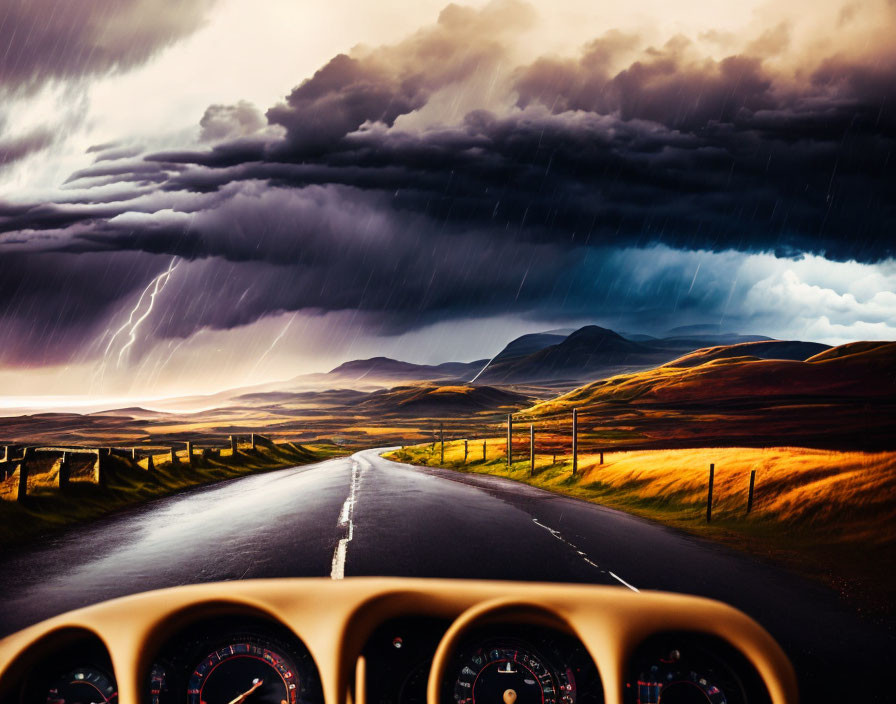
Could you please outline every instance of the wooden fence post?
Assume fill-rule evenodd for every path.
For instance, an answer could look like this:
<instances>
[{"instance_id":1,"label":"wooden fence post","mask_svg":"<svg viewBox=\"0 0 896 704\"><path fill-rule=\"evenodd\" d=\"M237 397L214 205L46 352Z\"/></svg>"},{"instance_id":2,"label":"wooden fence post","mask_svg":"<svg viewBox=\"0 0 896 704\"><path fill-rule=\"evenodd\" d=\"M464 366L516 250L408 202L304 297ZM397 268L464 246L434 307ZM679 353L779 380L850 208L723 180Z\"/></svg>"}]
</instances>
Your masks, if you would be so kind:
<instances>
[{"instance_id":1,"label":"wooden fence post","mask_svg":"<svg viewBox=\"0 0 896 704\"><path fill-rule=\"evenodd\" d=\"M186 441L185 443L186 447L187 463L191 465L193 464L193 441Z\"/></svg>"},{"instance_id":2,"label":"wooden fence post","mask_svg":"<svg viewBox=\"0 0 896 704\"><path fill-rule=\"evenodd\" d=\"M71 462L68 453L63 452L59 468L58 481L58 486L60 491L64 491L69 487L71 474Z\"/></svg>"},{"instance_id":3,"label":"wooden fence post","mask_svg":"<svg viewBox=\"0 0 896 704\"><path fill-rule=\"evenodd\" d=\"M530 424L530 476L534 476L535 472L535 437L534 424Z\"/></svg>"},{"instance_id":4,"label":"wooden fence post","mask_svg":"<svg viewBox=\"0 0 896 704\"><path fill-rule=\"evenodd\" d=\"M604 463L604 451L600 451L600 465L603 465Z\"/></svg>"},{"instance_id":5,"label":"wooden fence post","mask_svg":"<svg viewBox=\"0 0 896 704\"><path fill-rule=\"evenodd\" d=\"M17 501L22 502L27 501L27 490L29 469L28 464L32 455L32 449L26 447L23 451L23 456L19 466L19 474L17 496Z\"/></svg>"},{"instance_id":6,"label":"wooden fence post","mask_svg":"<svg viewBox=\"0 0 896 704\"><path fill-rule=\"evenodd\" d=\"M99 486L104 486L106 481L106 457L111 457L111 448L107 451L99 447L96 452L97 455L93 470L93 482Z\"/></svg>"},{"instance_id":7,"label":"wooden fence post","mask_svg":"<svg viewBox=\"0 0 896 704\"><path fill-rule=\"evenodd\" d=\"M711 522L712 514L712 499L713 495L714 473L714 464L710 464L709 478L707 500L706 519L707 523Z\"/></svg>"},{"instance_id":8,"label":"wooden fence post","mask_svg":"<svg viewBox=\"0 0 896 704\"><path fill-rule=\"evenodd\" d=\"M464 464L466 464L468 455L468 441L466 438L464 441Z\"/></svg>"},{"instance_id":9,"label":"wooden fence post","mask_svg":"<svg viewBox=\"0 0 896 704\"><path fill-rule=\"evenodd\" d=\"M512 429L513 423L511 414L508 414L507 419L507 449L506 453L507 459L507 466L510 470L512 463Z\"/></svg>"},{"instance_id":10,"label":"wooden fence post","mask_svg":"<svg viewBox=\"0 0 896 704\"><path fill-rule=\"evenodd\" d=\"M749 514L751 512L753 504L755 480L756 470L751 470L750 476L748 497L747 508L746 513Z\"/></svg>"},{"instance_id":11,"label":"wooden fence post","mask_svg":"<svg viewBox=\"0 0 896 704\"><path fill-rule=\"evenodd\" d=\"M487 441L485 440L484 439L482 448L483 452L483 453L482 459L484 463L486 460L486 445Z\"/></svg>"},{"instance_id":12,"label":"wooden fence post","mask_svg":"<svg viewBox=\"0 0 896 704\"><path fill-rule=\"evenodd\" d=\"M445 445L444 440L444 428L443 423L440 423L440 464L444 464Z\"/></svg>"},{"instance_id":13,"label":"wooden fence post","mask_svg":"<svg viewBox=\"0 0 896 704\"><path fill-rule=\"evenodd\" d=\"M257 450L256 441L256 435L255 433L251 433L250 441L251 443L251 449L253 452Z\"/></svg>"},{"instance_id":14,"label":"wooden fence post","mask_svg":"<svg viewBox=\"0 0 896 704\"><path fill-rule=\"evenodd\" d=\"M230 435L229 439L230 439L231 454L235 457L238 452L238 438L234 435Z\"/></svg>"},{"instance_id":15,"label":"wooden fence post","mask_svg":"<svg viewBox=\"0 0 896 704\"><path fill-rule=\"evenodd\" d=\"M174 465L178 463L178 459L176 450L173 446L170 449L170 464Z\"/></svg>"},{"instance_id":16,"label":"wooden fence post","mask_svg":"<svg viewBox=\"0 0 896 704\"><path fill-rule=\"evenodd\" d=\"M572 473L574 477L577 472L577 466L578 444L577 440L578 418L578 409L573 409L572 432Z\"/></svg>"}]
</instances>

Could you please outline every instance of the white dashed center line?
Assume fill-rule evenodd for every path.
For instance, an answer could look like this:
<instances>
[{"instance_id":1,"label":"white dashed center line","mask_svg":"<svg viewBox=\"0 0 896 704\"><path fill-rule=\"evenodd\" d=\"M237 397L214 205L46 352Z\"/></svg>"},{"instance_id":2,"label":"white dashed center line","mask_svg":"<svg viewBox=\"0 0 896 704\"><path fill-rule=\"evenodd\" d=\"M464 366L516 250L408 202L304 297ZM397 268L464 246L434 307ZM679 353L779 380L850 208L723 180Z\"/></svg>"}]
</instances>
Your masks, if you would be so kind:
<instances>
[{"instance_id":1,"label":"white dashed center line","mask_svg":"<svg viewBox=\"0 0 896 704\"><path fill-rule=\"evenodd\" d=\"M576 545L569 541L558 531L542 523L537 519L533 517L533 522L540 527L546 530L557 539L575 551L583 560L587 564L597 569L603 574L608 575L629 589L635 592L639 592L638 589L611 571L606 570L600 567L597 563L590 559L586 553L580 549Z\"/></svg>"},{"instance_id":2,"label":"white dashed center line","mask_svg":"<svg viewBox=\"0 0 896 704\"><path fill-rule=\"evenodd\" d=\"M350 489L348 496L342 507L338 521L337 528L344 531L344 536L338 542L333 555L330 578L336 580L344 578L346 560L348 545L353 536L353 513L360 480L361 468L359 463L353 459Z\"/></svg>"}]
</instances>

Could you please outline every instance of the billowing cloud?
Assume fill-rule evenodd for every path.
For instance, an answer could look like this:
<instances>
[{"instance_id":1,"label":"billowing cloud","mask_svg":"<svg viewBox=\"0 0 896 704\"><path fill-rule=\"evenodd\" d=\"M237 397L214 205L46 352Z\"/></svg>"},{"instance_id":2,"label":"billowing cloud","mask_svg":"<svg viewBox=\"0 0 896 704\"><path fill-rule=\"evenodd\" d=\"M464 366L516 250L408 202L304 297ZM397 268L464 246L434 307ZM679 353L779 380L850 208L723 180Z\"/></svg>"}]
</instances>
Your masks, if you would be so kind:
<instances>
[{"instance_id":1,"label":"billowing cloud","mask_svg":"<svg viewBox=\"0 0 896 704\"><path fill-rule=\"evenodd\" d=\"M213 105L208 108L200 121L200 141L216 141L228 138L232 139L250 135L262 129L266 124L263 116L255 106L245 101L241 101L234 105Z\"/></svg>"}]
</instances>

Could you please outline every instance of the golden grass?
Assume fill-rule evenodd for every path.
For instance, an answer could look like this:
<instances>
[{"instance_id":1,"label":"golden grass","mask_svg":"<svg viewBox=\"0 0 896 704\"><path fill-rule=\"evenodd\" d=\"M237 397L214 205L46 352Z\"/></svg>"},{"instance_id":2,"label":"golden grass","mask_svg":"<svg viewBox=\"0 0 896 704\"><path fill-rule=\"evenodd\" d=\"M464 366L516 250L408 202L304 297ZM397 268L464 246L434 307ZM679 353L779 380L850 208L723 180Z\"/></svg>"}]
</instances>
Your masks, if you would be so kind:
<instances>
[{"instance_id":1,"label":"golden grass","mask_svg":"<svg viewBox=\"0 0 896 704\"><path fill-rule=\"evenodd\" d=\"M461 386L457 385L453 386L447 385L449 386L440 386L429 392L432 394L468 394L473 391L474 387L470 386Z\"/></svg>"},{"instance_id":2,"label":"golden grass","mask_svg":"<svg viewBox=\"0 0 896 704\"><path fill-rule=\"evenodd\" d=\"M513 467L507 468L504 437L487 439L486 460L482 461L482 440L469 442L468 459L464 462L463 440L446 443L444 463L440 461L440 445L416 445L385 455L398 461L501 476L638 515L776 561L834 586L850 598L862 601L861 607L892 612L896 593L896 507L896 452L842 452L793 447L752 448L738 447L607 452L601 466L599 454L580 454L577 477L572 477L570 456L536 454L535 472L531 475L528 444L515 443ZM712 523L705 522L709 463L715 464ZM749 516L746 511L750 472L756 470L754 505Z\"/></svg>"},{"instance_id":3,"label":"golden grass","mask_svg":"<svg viewBox=\"0 0 896 704\"><path fill-rule=\"evenodd\" d=\"M424 438L426 434L422 431L416 432L410 431L406 428L391 426L373 426L359 425L347 427L347 431L364 433L366 435L374 437L381 436L387 436L392 437L406 435L411 435L415 438Z\"/></svg>"},{"instance_id":4,"label":"golden grass","mask_svg":"<svg viewBox=\"0 0 896 704\"><path fill-rule=\"evenodd\" d=\"M715 465L713 501L715 519L745 518L750 472L756 470L754 505L748 520L756 522L769 521L831 534L838 541L893 542L896 538L893 531L881 530L881 526L896 524L896 452L862 453L788 447L762 448L735 447L637 451L605 453L603 466L599 454L579 454L579 475L572 481L570 456L537 454L534 477L527 476L530 465L528 451L516 446L513 469L506 469L504 437L487 439L486 462L482 462L482 440L468 442L468 465L462 468L464 441L446 442L445 467L500 474L558 491L588 498L606 498L615 491L621 497L683 514L682 518L704 519L710 463ZM390 453L393 458L432 464L441 459L438 442L433 451L429 443Z\"/></svg>"},{"instance_id":5,"label":"golden grass","mask_svg":"<svg viewBox=\"0 0 896 704\"><path fill-rule=\"evenodd\" d=\"M685 505L702 505L706 502L709 464L715 463L714 512L718 518L745 513L751 471L757 472L752 519L773 521L829 533L837 541L893 542L896 538L892 531L881 530L881 525L893 525L896 520L896 452L865 453L782 447L760 449L735 447L622 452L605 455L605 464L601 466L597 455L586 455L579 459L583 483L594 482L622 490L632 490L639 499L661 501L668 496Z\"/></svg>"}]
</instances>

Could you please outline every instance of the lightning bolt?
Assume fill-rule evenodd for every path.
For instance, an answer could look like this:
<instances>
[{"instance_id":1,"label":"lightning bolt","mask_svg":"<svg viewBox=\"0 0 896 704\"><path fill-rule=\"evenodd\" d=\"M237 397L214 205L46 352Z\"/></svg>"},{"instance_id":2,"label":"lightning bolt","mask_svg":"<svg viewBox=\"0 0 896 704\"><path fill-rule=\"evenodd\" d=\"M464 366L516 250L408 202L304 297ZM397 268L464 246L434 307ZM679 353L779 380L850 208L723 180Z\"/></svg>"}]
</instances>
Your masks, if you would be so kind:
<instances>
[{"instance_id":1,"label":"lightning bolt","mask_svg":"<svg viewBox=\"0 0 896 704\"><path fill-rule=\"evenodd\" d=\"M146 311L132 324L129 335L129 341L120 349L118 357L118 366L120 366L123 357L125 353L135 342L138 329L145 319L149 316L153 309L156 296L162 291L170 278L171 274L177 268L177 260L173 258L167 271L159 275L147 287L141 296L141 301L151 286L153 288ZM136 306L128 320L132 320L134 315L138 309Z\"/></svg>"},{"instance_id":2,"label":"lightning bolt","mask_svg":"<svg viewBox=\"0 0 896 704\"><path fill-rule=\"evenodd\" d=\"M283 337L297 316L297 312L293 314L293 315L265 352L260 356L249 373L249 377L251 377L261 363L274 348Z\"/></svg>"},{"instance_id":3,"label":"lightning bolt","mask_svg":"<svg viewBox=\"0 0 896 704\"><path fill-rule=\"evenodd\" d=\"M129 338L119 351L116 366L120 367L126 351L135 343L138 330L140 326L152 312L156 297L165 287L178 264L177 259L173 258L167 270L155 277L144 289L134 307L131 311L127 320L111 337L105 349L102 369L105 369L110 352L116 340L120 335L124 334ZM141 309L148 295L148 304L144 312L140 314Z\"/></svg>"}]
</instances>

